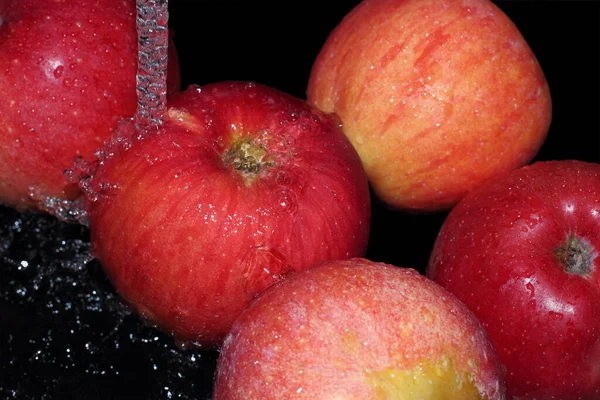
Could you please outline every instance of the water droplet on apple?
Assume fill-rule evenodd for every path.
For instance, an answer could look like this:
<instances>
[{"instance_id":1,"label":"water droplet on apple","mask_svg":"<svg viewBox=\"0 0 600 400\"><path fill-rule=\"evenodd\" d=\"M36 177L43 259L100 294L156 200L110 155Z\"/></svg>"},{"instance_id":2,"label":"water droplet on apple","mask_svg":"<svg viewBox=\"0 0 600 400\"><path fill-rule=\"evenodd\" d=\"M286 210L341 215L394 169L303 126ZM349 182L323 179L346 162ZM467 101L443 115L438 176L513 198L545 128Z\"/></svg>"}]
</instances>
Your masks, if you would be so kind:
<instances>
[{"instance_id":1,"label":"water droplet on apple","mask_svg":"<svg viewBox=\"0 0 600 400\"><path fill-rule=\"evenodd\" d=\"M120 188L121 187L117 184L113 184L108 182L101 182L98 186L98 195L103 197L112 196L116 194L116 193Z\"/></svg>"},{"instance_id":2,"label":"water droplet on apple","mask_svg":"<svg viewBox=\"0 0 600 400\"><path fill-rule=\"evenodd\" d=\"M220 148L224 148L225 144L225 140L223 136L218 136L215 141L215 146L219 147Z\"/></svg>"},{"instance_id":3,"label":"water droplet on apple","mask_svg":"<svg viewBox=\"0 0 600 400\"><path fill-rule=\"evenodd\" d=\"M534 285L530 282L527 282L525 286L526 286L526 288L529 292L531 297L535 297L535 289Z\"/></svg>"},{"instance_id":4,"label":"water droplet on apple","mask_svg":"<svg viewBox=\"0 0 600 400\"><path fill-rule=\"evenodd\" d=\"M292 214L296 212L298 208L298 202L297 198L294 193L286 189L278 191L277 198L277 204L279 207L279 211L289 214Z\"/></svg>"},{"instance_id":5,"label":"water droplet on apple","mask_svg":"<svg viewBox=\"0 0 600 400\"><path fill-rule=\"evenodd\" d=\"M551 319L560 320L564 319L564 315L561 313L553 311L549 311L549 313L548 314Z\"/></svg>"},{"instance_id":6,"label":"water droplet on apple","mask_svg":"<svg viewBox=\"0 0 600 400\"><path fill-rule=\"evenodd\" d=\"M64 72L64 67L61 65L59 65L59 66L55 68L54 73L53 73L55 78L59 79L63 74Z\"/></svg>"},{"instance_id":7,"label":"water droplet on apple","mask_svg":"<svg viewBox=\"0 0 600 400\"><path fill-rule=\"evenodd\" d=\"M242 275L245 280L245 291L248 296L253 297L289 274L293 272L293 268L288 264L285 256L276 249L268 246L260 246L251 249L242 262L244 267Z\"/></svg>"},{"instance_id":8,"label":"water droplet on apple","mask_svg":"<svg viewBox=\"0 0 600 400\"><path fill-rule=\"evenodd\" d=\"M287 186L291 185L293 181L293 177L291 173L287 171L283 170L279 170L281 171L278 171L275 177L275 181L277 185L283 186Z\"/></svg>"}]
</instances>

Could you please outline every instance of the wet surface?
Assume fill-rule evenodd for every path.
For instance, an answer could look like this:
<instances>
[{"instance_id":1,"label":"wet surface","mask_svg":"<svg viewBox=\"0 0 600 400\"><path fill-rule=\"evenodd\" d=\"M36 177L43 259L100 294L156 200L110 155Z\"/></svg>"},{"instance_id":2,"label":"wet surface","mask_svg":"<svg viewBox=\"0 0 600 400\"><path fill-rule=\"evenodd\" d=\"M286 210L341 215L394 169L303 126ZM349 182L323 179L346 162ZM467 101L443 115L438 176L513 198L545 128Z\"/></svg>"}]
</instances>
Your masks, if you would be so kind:
<instances>
[{"instance_id":1,"label":"wet surface","mask_svg":"<svg viewBox=\"0 0 600 400\"><path fill-rule=\"evenodd\" d=\"M210 399L217 352L200 349L180 349L172 339L144 323L123 304L96 261L91 259L87 227L60 222L52 216L21 214L0 205L0 399ZM291 8L291 3L223 1L170 0L170 19L180 57L184 87L191 83L202 84L229 79L252 80L303 97L311 65L327 34L356 1L343 2L333 10L322 10L310 5ZM598 137L598 93L589 89L598 87L598 4L559 2L527 2L506 1L497 3L518 25L544 68L553 96L554 117L548 138L536 160L575 158L600 162L600 144ZM445 215L409 215L389 210L374 200L371 237L367 256L373 260L424 271L429 253ZM588 47L590 52L558 47L558 43L575 43ZM226 29L231 33L214 39ZM210 16L197 23L200 15ZM283 36L288 45L279 45Z\"/></svg>"},{"instance_id":2,"label":"wet surface","mask_svg":"<svg viewBox=\"0 0 600 400\"><path fill-rule=\"evenodd\" d=\"M142 321L123 304L97 262L91 259L88 232L85 227L63 223L50 216L22 214L0 207L0 314L0 399L200 399L209 398L217 352L199 349L181 349L168 337Z\"/></svg>"}]
</instances>

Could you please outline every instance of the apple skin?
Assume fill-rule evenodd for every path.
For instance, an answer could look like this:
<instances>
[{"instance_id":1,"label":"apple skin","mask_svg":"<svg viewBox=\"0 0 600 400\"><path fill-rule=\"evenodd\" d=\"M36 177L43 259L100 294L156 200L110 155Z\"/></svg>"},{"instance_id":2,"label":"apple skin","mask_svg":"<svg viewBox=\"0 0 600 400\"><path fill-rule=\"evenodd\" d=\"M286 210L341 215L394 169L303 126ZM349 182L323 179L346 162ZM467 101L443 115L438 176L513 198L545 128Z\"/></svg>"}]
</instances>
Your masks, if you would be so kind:
<instances>
[{"instance_id":1,"label":"apple skin","mask_svg":"<svg viewBox=\"0 0 600 400\"><path fill-rule=\"evenodd\" d=\"M339 121L311 107L304 101L272 88L248 82L222 82L200 87L192 86L170 99L167 119L157 132L120 134L108 146L90 184L88 210L93 252L122 296L149 320L184 344L218 345L234 320L259 292L283 277L328 260L348 258L365 255L370 229L370 199L367 179L358 155L339 127ZM249 157L236 159L231 149L242 150L250 142L255 147L246 149L247 154L258 154L264 149L263 161L251 168L237 167L252 163Z\"/></svg>"},{"instance_id":2,"label":"apple skin","mask_svg":"<svg viewBox=\"0 0 600 400\"><path fill-rule=\"evenodd\" d=\"M307 90L308 101L326 112L335 112L341 117L345 132L359 153L372 186L378 197L392 208L415 212L433 212L451 208L467 193L485 181L528 163L534 157L545 140L551 120L551 98L544 74L534 55L517 28L503 12L488 0L364 0L349 13L331 33L314 63Z\"/></svg>"},{"instance_id":3,"label":"apple skin","mask_svg":"<svg viewBox=\"0 0 600 400\"><path fill-rule=\"evenodd\" d=\"M225 340L218 361L214 392L214 400L311 398L328 399L442 399L446 400L505 399L504 371L484 329L471 312L451 294L413 269L401 268L360 258L328 262L290 277L265 290L235 322Z\"/></svg>"},{"instance_id":4,"label":"apple skin","mask_svg":"<svg viewBox=\"0 0 600 400\"><path fill-rule=\"evenodd\" d=\"M465 197L451 212L444 223L435 244L426 275L453 293L471 309L487 329L502 362L506 365L508 393L515 399L600 399L600 261L597 257L600 245L600 164L568 160L539 162L526 166L488 184ZM567 253L560 251L571 234L573 244L587 250L587 273L567 272L561 260Z\"/></svg>"},{"instance_id":5,"label":"apple skin","mask_svg":"<svg viewBox=\"0 0 600 400\"><path fill-rule=\"evenodd\" d=\"M0 3L0 116L0 203L22 210L36 209L36 202L29 196L33 185L39 193L63 199L73 199L80 195L78 188L63 175L63 171L72 167L76 156L90 161L95 152L112 133L119 119L132 117L137 108L136 86L137 55L136 8L134 0L5 0ZM175 49L170 43L168 72L170 93L177 91L180 85L179 67Z\"/></svg>"}]
</instances>

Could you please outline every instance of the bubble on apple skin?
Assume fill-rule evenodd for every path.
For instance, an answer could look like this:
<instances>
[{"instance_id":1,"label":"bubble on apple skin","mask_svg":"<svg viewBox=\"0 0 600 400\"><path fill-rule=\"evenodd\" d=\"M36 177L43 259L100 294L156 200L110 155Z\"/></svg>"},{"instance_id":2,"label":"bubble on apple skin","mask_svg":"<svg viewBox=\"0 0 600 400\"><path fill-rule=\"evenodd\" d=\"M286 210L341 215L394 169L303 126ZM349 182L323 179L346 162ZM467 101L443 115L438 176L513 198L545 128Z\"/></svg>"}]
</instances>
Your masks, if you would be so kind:
<instances>
[{"instance_id":1,"label":"bubble on apple skin","mask_svg":"<svg viewBox=\"0 0 600 400\"><path fill-rule=\"evenodd\" d=\"M218 136L214 142L214 145L219 148L222 149L225 147L225 141L224 137L220 135L221 136Z\"/></svg>"},{"instance_id":2,"label":"bubble on apple skin","mask_svg":"<svg viewBox=\"0 0 600 400\"><path fill-rule=\"evenodd\" d=\"M278 139L268 148L270 153L275 154L279 165L283 165L293 159L297 162L302 158L301 154L298 149L298 142L303 140L307 136L320 135L324 133L322 117L309 109L295 112L283 112L279 118L279 128L281 131L276 132L272 135ZM286 132L294 132L292 135Z\"/></svg>"},{"instance_id":3,"label":"bubble on apple skin","mask_svg":"<svg viewBox=\"0 0 600 400\"><path fill-rule=\"evenodd\" d=\"M322 120L321 116L316 113L309 110L303 110L301 111L287 112L282 115L279 120L279 125L297 125L300 131L307 132L317 133L317 134L322 132ZM336 121L340 118L337 118ZM294 140L295 138L290 139Z\"/></svg>"},{"instance_id":4,"label":"bubble on apple skin","mask_svg":"<svg viewBox=\"0 0 600 400\"><path fill-rule=\"evenodd\" d=\"M276 184L280 186L290 186L294 183L294 178L292 174L286 170L281 170L276 173L275 180Z\"/></svg>"},{"instance_id":5,"label":"bubble on apple skin","mask_svg":"<svg viewBox=\"0 0 600 400\"><path fill-rule=\"evenodd\" d=\"M216 364L217 352L194 348L180 349L170 337L146 324L124 304L104 274L99 264L91 258L91 248L88 229L84 226L64 223L49 215L20 213L0 206L0 268L3 272L0 281L0 392L0 398L28 398L45 399L76 398L119 398L124 393L135 393L150 400L167 398L190 399L207 398L212 383L211 379Z\"/></svg>"},{"instance_id":6,"label":"bubble on apple skin","mask_svg":"<svg viewBox=\"0 0 600 400\"><path fill-rule=\"evenodd\" d=\"M298 200L296 196L293 191L286 189L282 189L277 192L276 196L277 200L276 202L277 210L280 213L291 214L295 214L298 210Z\"/></svg>"},{"instance_id":7,"label":"bubble on apple skin","mask_svg":"<svg viewBox=\"0 0 600 400\"><path fill-rule=\"evenodd\" d=\"M253 140L254 144L267 150L267 158L271 167L280 168L286 165L297 154L297 150L295 146L295 140L290 139L290 135L282 135L269 129L265 129L253 133Z\"/></svg>"},{"instance_id":8,"label":"bubble on apple skin","mask_svg":"<svg viewBox=\"0 0 600 400\"><path fill-rule=\"evenodd\" d=\"M57 79L61 78L64 72L64 66L60 65L59 66L55 68L53 74L56 79Z\"/></svg>"}]
</instances>

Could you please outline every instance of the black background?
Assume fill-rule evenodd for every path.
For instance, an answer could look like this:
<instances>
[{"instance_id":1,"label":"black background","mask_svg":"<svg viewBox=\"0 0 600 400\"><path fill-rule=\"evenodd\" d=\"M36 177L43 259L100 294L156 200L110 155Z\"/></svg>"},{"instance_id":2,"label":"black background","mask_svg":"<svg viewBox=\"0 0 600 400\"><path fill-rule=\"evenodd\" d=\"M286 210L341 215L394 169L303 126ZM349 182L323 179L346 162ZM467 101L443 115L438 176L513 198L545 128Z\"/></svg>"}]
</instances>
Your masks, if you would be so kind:
<instances>
[{"instance_id":1,"label":"black background","mask_svg":"<svg viewBox=\"0 0 600 400\"><path fill-rule=\"evenodd\" d=\"M49 216L21 214L0 206L0 387L0 398L45 399L209 399L217 351L178 348L170 338L143 324L121 304L96 261L85 262L89 250L88 233L85 228L62 223ZM183 85L203 84L225 80L245 80L265 84L304 98L311 66L328 34L358 1L336 1L278 2L170 0L170 19L181 64ZM515 23L537 56L549 82L553 103L553 120L547 140L535 160L572 159L600 162L600 3L584 1L501 1L496 3ZM446 214L411 215L387 209L373 197L372 228L367 258L424 271L430 251Z\"/></svg>"}]
</instances>

